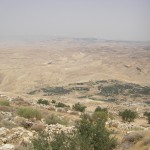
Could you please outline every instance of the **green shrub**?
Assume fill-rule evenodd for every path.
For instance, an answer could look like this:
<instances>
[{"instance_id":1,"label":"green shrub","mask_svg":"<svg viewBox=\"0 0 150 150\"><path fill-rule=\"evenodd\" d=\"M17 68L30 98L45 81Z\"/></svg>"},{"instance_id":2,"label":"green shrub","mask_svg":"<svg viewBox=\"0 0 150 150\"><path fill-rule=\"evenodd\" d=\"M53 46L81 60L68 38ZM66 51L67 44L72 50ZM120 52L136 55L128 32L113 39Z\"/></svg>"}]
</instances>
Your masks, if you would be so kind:
<instances>
[{"instance_id":1,"label":"green shrub","mask_svg":"<svg viewBox=\"0 0 150 150\"><path fill-rule=\"evenodd\" d=\"M93 120L94 121L101 120L105 122L107 121L108 117L108 113L104 111L97 111L95 112L94 112L92 116Z\"/></svg>"},{"instance_id":2,"label":"green shrub","mask_svg":"<svg viewBox=\"0 0 150 150\"><path fill-rule=\"evenodd\" d=\"M55 104L56 102L56 100L52 100L51 103Z\"/></svg>"},{"instance_id":3,"label":"green shrub","mask_svg":"<svg viewBox=\"0 0 150 150\"><path fill-rule=\"evenodd\" d=\"M40 99L36 102L39 104L49 105L49 101L44 99Z\"/></svg>"},{"instance_id":4,"label":"green shrub","mask_svg":"<svg viewBox=\"0 0 150 150\"><path fill-rule=\"evenodd\" d=\"M69 107L69 106L61 102L59 102L54 106L57 107Z\"/></svg>"},{"instance_id":5,"label":"green shrub","mask_svg":"<svg viewBox=\"0 0 150 150\"><path fill-rule=\"evenodd\" d=\"M85 150L83 149L92 150L109 150L115 148L117 144L116 139L112 137L110 137L110 133L105 127L105 122L102 120L97 120L93 121L93 117L88 116L90 115L83 114L81 117L81 121L78 122L76 126L77 130L79 147L79 149Z\"/></svg>"},{"instance_id":6,"label":"green shrub","mask_svg":"<svg viewBox=\"0 0 150 150\"><path fill-rule=\"evenodd\" d=\"M48 116L47 116L45 120L46 124L50 125L51 124L57 124L57 123L65 125L67 124L67 121L66 120L59 117L53 114L52 114Z\"/></svg>"},{"instance_id":7,"label":"green shrub","mask_svg":"<svg viewBox=\"0 0 150 150\"><path fill-rule=\"evenodd\" d=\"M17 111L17 114L22 117L30 119L32 118L36 118L38 120L42 119L40 118L42 117L40 112L36 109L24 107L23 108L19 108Z\"/></svg>"},{"instance_id":8,"label":"green shrub","mask_svg":"<svg viewBox=\"0 0 150 150\"><path fill-rule=\"evenodd\" d=\"M119 112L119 116L121 116L123 121L127 121L130 122L135 121L133 120L137 117L137 113L135 111L127 110L127 109L121 112Z\"/></svg>"},{"instance_id":9,"label":"green shrub","mask_svg":"<svg viewBox=\"0 0 150 150\"><path fill-rule=\"evenodd\" d=\"M115 138L110 136L110 132L105 128L105 122L98 120L95 122L93 122L93 120L91 116L85 114L81 116L81 120L76 123L76 131L75 129L73 133L65 133L63 132L59 133L55 133L51 141L50 138L48 134L46 133L40 133L38 137L32 141L33 149L36 150L111 150L115 148L117 144L116 140Z\"/></svg>"},{"instance_id":10,"label":"green shrub","mask_svg":"<svg viewBox=\"0 0 150 150\"><path fill-rule=\"evenodd\" d=\"M108 112L107 108L101 108L99 105L95 110L95 112L103 112L101 111L106 112L108 113Z\"/></svg>"},{"instance_id":11,"label":"green shrub","mask_svg":"<svg viewBox=\"0 0 150 150\"><path fill-rule=\"evenodd\" d=\"M108 118L108 109L106 108L101 108L99 105L95 110L93 114L93 119L98 120L96 119L104 120L102 121L106 122Z\"/></svg>"},{"instance_id":12,"label":"green shrub","mask_svg":"<svg viewBox=\"0 0 150 150\"><path fill-rule=\"evenodd\" d=\"M79 103L74 104L72 107L73 110L77 111L84 112L86 108L87 107L83 105L78 102Z\"/></svg>"},{"instance_id":13,"label":"green shrub","mask_svg":"<svg viewBox=\"0 0 150 150\"><path fill-rule=\"evenodd\" d=\"M10 105L9 101L4 100L0 100L0 106L10 106Z\"/></svg>"}]
</instances>

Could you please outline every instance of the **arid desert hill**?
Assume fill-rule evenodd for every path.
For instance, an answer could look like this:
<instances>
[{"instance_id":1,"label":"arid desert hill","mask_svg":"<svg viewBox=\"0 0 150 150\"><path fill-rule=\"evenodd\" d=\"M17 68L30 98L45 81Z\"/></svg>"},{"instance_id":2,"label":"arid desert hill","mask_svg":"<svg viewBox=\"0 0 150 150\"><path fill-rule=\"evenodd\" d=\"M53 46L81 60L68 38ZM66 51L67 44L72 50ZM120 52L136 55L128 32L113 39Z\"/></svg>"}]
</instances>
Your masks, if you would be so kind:
<instances>
[{"instance_id":1,"label":"arid desert hill","mask_svg":"<svg viewBox=\"0 0 150 150\"><path fill-rule=\"evenodd\" d=\"M110 41L91 39L59 39L55 39L36 41L28 41L14 44L0 43L0 91L5 92L22 93L26 93L31 90L37 88L48 86L55 86L66 85L70 83L92 81L110 79L117 80L134 83L142 85L150 85L150 43L119 42L115 41Z\"/></svg>"}]
</instances>

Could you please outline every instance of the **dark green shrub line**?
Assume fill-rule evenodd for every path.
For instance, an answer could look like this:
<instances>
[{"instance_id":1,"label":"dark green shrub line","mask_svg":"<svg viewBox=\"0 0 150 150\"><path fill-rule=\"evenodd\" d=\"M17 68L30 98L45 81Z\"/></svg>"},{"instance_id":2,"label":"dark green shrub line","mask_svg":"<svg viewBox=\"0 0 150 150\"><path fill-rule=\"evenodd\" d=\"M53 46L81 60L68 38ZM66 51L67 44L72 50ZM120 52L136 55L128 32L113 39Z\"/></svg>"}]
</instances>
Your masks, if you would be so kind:
<instances>
[{"instance_id":1,"label":"dark green shrub line","mask_svg":"<svg viewBox=\"0 0 150 150\"><path fill-rule=\"evenodd\" d=\"M58 95L69 94L71 91L67 89L66 89L63 87L46 87L48 88L43 88L41 89L44 93L48 93L50 95Z\"/></svg>"},{"instance_id":2,"label":"dark green shrub line","mask_svg":"<svg viewBox=\"0 0 150 150\"><path fill-rule=\"evenodd\" d=\"M49 105L49 101L44 99L39 99L37 102L38 104Z\"/></svg>"},{"instance_id":3,"label":"dark green shrub line","mask_svg":"<svg viewBox=\"0 0 150 150\"><path fill-rule=\"evenodd\" d=\"M76 91L89 91L90 89L86 87L74 87L69 90L73 91L71 90Z\"/></svg>"},{"instance_id":4,"label":"dark green shrub line","mask_svg":"<svg viewBox=\"0 0 150 150\"><path fill-rule=\"evenodd\" d=\"M105 86L102 86L104 85L98 86L98 90L100 90L100 93L99 94L106 96L116 95L121 94L128 94L128 95L132 94L136 96L137 94L140 95L140 94L143 95L150 95L150 88L149 86L145 86L145 87L139 85L127 83L124 84L122 83L123 84L117 83L114 84Z\"/></svg>"},{"instance_id":5,"label":"dark green shrub line","mask_svg":"<svg viewBox=\"0 0 150 150\"><path fill-rule=\"evenodd\" d=\"M70 107L70 106L65 104L61 102L59 102L54 106L57 107Z\"/></svg>"},{"instance_id":6,"label":"dark green shrub line","mask_svg":"<svg viewBox=\"0 0 150 150\"><path fill-rule=\"evenodd\" d=\"M95 112L104 112L108 113L108 109L106 108L101 108L99 105L95 110Z\"/></svg>"}]
</instances>

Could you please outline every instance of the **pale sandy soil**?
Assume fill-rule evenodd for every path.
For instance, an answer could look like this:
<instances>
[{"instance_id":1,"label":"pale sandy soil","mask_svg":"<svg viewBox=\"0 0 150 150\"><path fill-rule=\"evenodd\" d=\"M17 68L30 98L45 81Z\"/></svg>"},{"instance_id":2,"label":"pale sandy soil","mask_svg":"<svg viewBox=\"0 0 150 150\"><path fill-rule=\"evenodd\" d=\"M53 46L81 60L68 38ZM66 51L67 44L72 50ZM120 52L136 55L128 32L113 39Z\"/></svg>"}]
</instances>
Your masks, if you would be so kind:
<instances>
[{"instance_id":1,"label":"pale sandy soil","mask_svg":"<svg viewBox=\"0 0 150 150\"><path fill-rule=\"evenodd\" d=\"M150 85L150 50L147 50L148 45L138 44L125 43L109 42L102 42L98 41L96 42L78 41L71 39L58 40L54 40L44 41L38 42L34 42L23 44L18 44L11 46L4 44L0 43L0 91L5 92L11 92L19 94L23 94L37 87L65 85L69 83L73 83L94 80L92 81L107 79L115 79L145 85Z\"/></svg>"}]
</instances>

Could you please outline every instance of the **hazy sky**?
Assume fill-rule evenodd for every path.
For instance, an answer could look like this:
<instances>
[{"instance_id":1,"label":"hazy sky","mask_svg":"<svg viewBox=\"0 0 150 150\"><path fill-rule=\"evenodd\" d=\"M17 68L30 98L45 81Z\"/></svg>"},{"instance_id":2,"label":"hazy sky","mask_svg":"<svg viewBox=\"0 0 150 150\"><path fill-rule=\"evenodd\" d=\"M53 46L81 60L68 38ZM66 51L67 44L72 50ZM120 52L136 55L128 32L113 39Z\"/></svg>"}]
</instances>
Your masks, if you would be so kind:
<instances>
[{"instance_id":1,"label":"hazy sky","mask_svg":"<svg viewBox=\"0 0 150 150\"><path fill-rule=\"evenodd\" d=\"M0 0L0 36L10 36L23 35L28 36L45 35L63 37L92 37L105 39L120 40L146 40L150 41L150 0Z\"/></svg>"}]
</instances>

